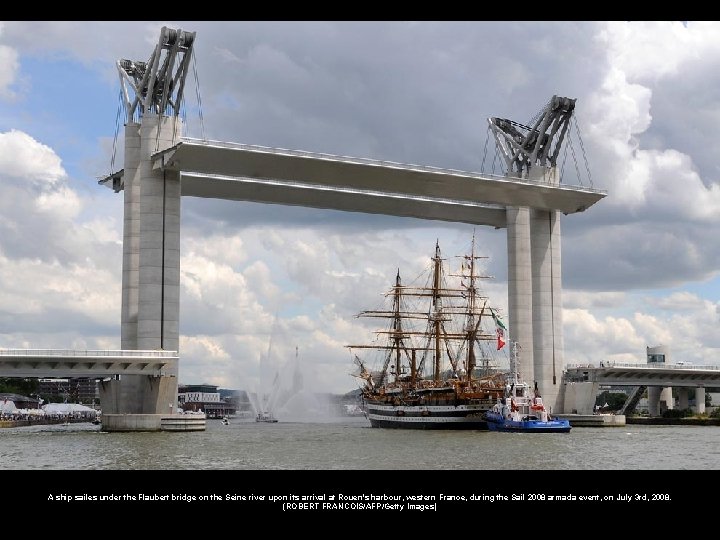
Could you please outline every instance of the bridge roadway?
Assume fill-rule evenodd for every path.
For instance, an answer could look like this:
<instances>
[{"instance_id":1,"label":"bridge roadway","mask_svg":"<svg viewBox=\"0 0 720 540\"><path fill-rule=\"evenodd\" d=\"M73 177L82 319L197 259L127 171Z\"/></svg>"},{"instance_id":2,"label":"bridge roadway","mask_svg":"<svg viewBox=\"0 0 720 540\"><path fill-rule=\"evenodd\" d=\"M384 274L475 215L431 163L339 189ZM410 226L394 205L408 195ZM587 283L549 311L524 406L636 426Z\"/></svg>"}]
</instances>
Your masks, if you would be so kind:
<instances>
[{"instance_id":1,"label":"bridge roadway","mask_svg":"<svg viewBox=\"0 0 720 540\"><path fill-rule=\"evenodd\" d=\"M525 206L537 209L556 210L569 214L583 211L606 196L605 192L581 186L564 185L538 179L530 180L443 168L236 143L182 138L180 143L151 155L152 169L174 171L181 174L182 196L238 200L420 218L491 226L501 228L507 227L506 206ZM98 181L117 192L125 188L124 169Z\"/></svg>"},{"instance_id":2,"label":"bridge roadway","mask_svg":"<svg viewBox=\"0 0 720 540\"><path fill-rule=\"evenodd\" d=\"M564 376L566 382L592 382L600 385L629 386L691 387L720 387L720 366L700 366L684 364L647 364L604 362L600 366L586 365L567 365Z\"/></svg>"},{"instance_id":3,"label":"bridge roadway","mask_svg":"<svg viewBox=\"0 0 720 540\"><path fill-rule=\"evenodd\" d=\"M33 378L75 378L79 377L106 378L118 375L178 376L178 353L174 351L152 350L79 350L57 349L0 349L0 377Z\"/></svg>"}]
</instances>

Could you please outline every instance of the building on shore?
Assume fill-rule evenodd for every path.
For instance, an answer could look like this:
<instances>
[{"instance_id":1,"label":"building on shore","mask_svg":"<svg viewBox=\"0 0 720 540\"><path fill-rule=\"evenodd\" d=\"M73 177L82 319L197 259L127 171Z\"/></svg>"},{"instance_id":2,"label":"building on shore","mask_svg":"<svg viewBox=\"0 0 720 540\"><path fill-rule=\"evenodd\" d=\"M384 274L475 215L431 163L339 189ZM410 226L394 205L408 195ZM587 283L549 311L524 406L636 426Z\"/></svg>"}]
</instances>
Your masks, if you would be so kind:
<instances>
[{"instance_id":1,"label":"building on shore","mask_svg":"<svg viewBox=\"0 0 720 540\"><path fill-rule=\"evenodd\" d=\"M99 381L93 378L84 377L80 378L38 378L38 394L45 397L47 401L57 401L99 405Z\"/></svg>"},{"instance_id":2,"label":"building on shore","mask_svg":"<svg viewBox=\"0 0 720 540\"><path fill-rule=\"evenodd\" d=\"M226 416L252 416L252 407L246 391L238 390L219 389L216 385L202 384L196 385L179 385L178 392L178 409L187 412L205 412L207 419L221 419Z\"/></svg>"}]
</instances>

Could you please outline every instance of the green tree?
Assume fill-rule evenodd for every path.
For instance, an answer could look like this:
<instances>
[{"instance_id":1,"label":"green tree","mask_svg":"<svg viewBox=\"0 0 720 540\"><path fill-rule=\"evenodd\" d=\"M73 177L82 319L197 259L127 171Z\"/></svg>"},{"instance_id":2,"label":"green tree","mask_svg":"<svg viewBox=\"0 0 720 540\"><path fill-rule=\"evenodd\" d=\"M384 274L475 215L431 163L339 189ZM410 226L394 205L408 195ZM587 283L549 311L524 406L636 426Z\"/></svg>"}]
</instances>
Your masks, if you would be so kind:
<instances>
[{"instance_id":1,"label":"green tree","mask_svg":"<svg viewBox=\"0 0 720 540\"><path fill-rule=\"evenodd\" d=\"M604 410L617 411L621 409L627 399L627 394L607 391L604 391L598 395L595 404ZM607 407L604 406L607 402Z\"/></svg>"},{"instance_id":2,"label":"green tree","mask_svg":"<svg viewBox=\"0 0 720 540\"><path fill-rule=\"evenodd\" d=\"M13 393L25 396L29 396L32 394L36 394L39 387L39 382L37 378L14 378L10 377L8 378L0 378L0 392L5 393Z\"/></svg>"}]
</instances>

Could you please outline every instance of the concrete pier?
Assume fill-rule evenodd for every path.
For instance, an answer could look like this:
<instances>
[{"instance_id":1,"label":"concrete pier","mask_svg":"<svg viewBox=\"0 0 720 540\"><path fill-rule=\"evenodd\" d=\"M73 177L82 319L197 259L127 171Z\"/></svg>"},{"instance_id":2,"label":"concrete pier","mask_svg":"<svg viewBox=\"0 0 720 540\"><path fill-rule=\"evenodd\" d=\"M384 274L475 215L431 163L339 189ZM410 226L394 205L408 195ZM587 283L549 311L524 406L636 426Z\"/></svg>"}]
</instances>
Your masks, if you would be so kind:
<instances>
[{"instance_id":1,"label":"concrete pier","mask_svg":"<svg viewBox=\"0 0 720 540\"><path fill-rule=\"evenodd\" d=\"M572 428L579 427L620 427L625 426L627 422L625 415L601 414L591 414L587 415L583 414L562 414L558 417L569 420Z\"/></svg>"},{"instance_id":2,"label":"concrete pier","mask_svg":"<svg viewBox=\"0 0 720 540\"><path fill-rule=\"evenodd\" d=\"M508 276L508 304L511 339L519 344L519 357L522 375L527 381L537 381L539 393L552 410L562 410L562 404L559 399L563 361L561 243L560 212L520 207L508 207L506 211L507 228ZM556 178L550 171L547 178Z\"/></svg>"},{"instance_id":3,"label":"concrete pier","mask_svg":"<svg viewBox=\"0 0 720 540\"><path fill-rule=\"evenodd\" d=\"M523 378L528 381L535 381L533 358L533 306L532 302L533 290L530 235L530 209L526 207L508 207L506 211L507 219L508 288L508 316L511 339L517 342L518 346L519 369Z\"/></svg>"},{"instance_id":4,"label":"concrete pier","mask_svg":"<svg viewBox=\"0 0 720 540\"><path fill-rule=\"evenodd\" d=\"M179 140L183 124L179 117L146 113L139 124L129 122L125 131L124 212L121 329L122 349L165 350L179 351L180 214L180 181L178 172L153 169L152 155L170 147ZM169 415L177 412L177 378L174 374L157 376L125 375L103 382L100 389L103 429L110 431L130 431L160 424L151 418L160 414ZM128 415L141 415L134 419Z\"/></svg>"},{"instance_id":5,"label":"concrete pier","mask_svg":"<svg viewBox=\"0 0 720 540\"><path fill-rule=\"evenodd\" d=\"M204 431L206 428L206 419L205 415L186 414L175 414L171 415L155 414L111 414L107 415L103 412L102 419L102 431L122 432L153 431Z\"/></svg>"},{"instance_id":6,"label":"concrete pier","mask_svg":"<svg viewBox=\"0 0 720 540\"><path fill-rule=\"evenodd\" d=\"M531 214L532 284L532 308L534 381L538 382L538 389L544 400L555 410L559 409L558 398L561 375L564 364L563 357L561 277L560 219L558 212L552 211L534 210Z\"/></svg>"}]
</instances>

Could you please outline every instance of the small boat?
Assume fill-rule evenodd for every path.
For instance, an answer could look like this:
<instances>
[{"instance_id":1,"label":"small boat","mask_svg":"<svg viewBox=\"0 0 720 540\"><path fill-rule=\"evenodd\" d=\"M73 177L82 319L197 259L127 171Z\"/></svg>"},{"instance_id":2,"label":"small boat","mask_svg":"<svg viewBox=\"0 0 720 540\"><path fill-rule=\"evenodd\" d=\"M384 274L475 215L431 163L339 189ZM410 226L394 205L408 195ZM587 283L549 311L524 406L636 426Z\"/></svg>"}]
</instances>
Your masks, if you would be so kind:
<instances>
[{"instance_id":1,"label":"small boat","mask_svg":"<svg viewBox=\"0 0 720 540\"><path fill-rule=\"evenodd\" d=\"M535 433L567 433L572 429L569 420L553 417L546 408L538 391L536 382L534 391L530 391L530 386L520 378L517 357L517 343L513 343L513 363L505 394L485 415L489 431Z\"/></svg>"},{"instance_id":2,"label":"small boat","mask_svg":"<svg viewBox=\"0 0 720 540\"><path fill-rule=\"evenodd\" d=\"M229 425L229 418L227 415L223 417L222 422L223 425Z\"/></svg>"}]
</instances>

